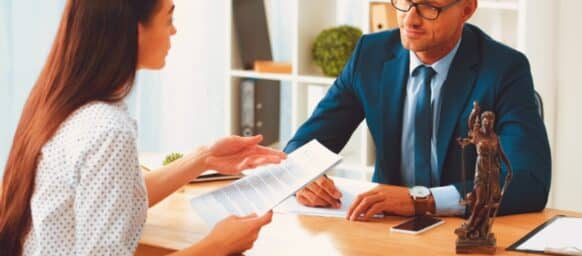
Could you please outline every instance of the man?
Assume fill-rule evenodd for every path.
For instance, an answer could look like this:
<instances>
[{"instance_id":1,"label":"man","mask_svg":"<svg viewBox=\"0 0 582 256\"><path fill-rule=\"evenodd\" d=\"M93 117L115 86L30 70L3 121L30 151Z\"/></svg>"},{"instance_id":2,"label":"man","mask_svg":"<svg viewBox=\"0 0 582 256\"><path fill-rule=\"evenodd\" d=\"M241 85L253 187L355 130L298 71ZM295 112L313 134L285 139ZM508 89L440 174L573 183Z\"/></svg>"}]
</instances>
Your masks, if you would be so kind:
<instances>
[{"instance_id":1,"label":"man","mask_svg":"<svg viewBox=\"0 0 582 256\"><path fill-rule=\"evenodd\" d=\"M550 186L551 166L549 145L544 125L539 115L528 61L524 55L493 40L477 27L464 23L476 12L477 0L393 0L392 5L397 9L399 29L362 36L350 60L311 116L290 141L284 151L289 153L312 139L317 139L333 151L339 152L360 122L365 118L376 147L376 162L373 181L383 184L359 196L350 207L347 218L354 221L362 216L366 219L378 213L407 216L424 214L428 212L439 215L464 215L465 207L459 204L463 185L469 190L473 187L472 179L475 163L475 148L468 147L465 162L468 180L462 184L461 150L455 139L467 136L467 120L475 100L486 110L494 111L498 118L495 128L500 137L500 142L513 167L513 179L502 201L499 214L539 211L545 207ZM296 194L298 201L304 205L323 207L340 207L341 194L331 180L323 176ZM505 177L508 168L503 165L501 177Z\"/></svg>"}]
</instances>

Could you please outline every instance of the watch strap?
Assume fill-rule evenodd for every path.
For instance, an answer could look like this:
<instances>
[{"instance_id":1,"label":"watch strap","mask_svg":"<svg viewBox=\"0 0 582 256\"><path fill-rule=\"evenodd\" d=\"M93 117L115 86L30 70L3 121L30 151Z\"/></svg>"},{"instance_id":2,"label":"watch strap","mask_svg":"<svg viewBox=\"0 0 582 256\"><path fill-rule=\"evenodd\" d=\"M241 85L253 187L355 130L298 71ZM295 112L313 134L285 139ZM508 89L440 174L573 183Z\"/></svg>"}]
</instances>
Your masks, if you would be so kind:
<instances>
[{"instance_id":1,"label":"watch strap","mask_svg":"<svg viewBox=\"0 0 582 256\"><path fill-rule=\"evenodd\" d=\"M431 214L435 214L435 207L434 198L431 193L429 196L421 198L421 197L412 198L414 206L416 216Z\"/></svg>"}]
</instances>

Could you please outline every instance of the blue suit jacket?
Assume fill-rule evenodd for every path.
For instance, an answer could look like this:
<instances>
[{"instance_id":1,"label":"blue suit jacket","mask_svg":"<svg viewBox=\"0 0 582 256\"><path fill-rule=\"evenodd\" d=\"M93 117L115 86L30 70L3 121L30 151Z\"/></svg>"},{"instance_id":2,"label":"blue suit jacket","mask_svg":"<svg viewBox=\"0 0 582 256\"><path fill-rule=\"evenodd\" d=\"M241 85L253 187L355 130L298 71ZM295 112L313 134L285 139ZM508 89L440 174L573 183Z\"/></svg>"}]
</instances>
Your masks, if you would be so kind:
<instances>
[{"instance_id":1,"label":"blue suit jacket","mask_svg":"<svg viewBox=\"0 0 582 256\"><path fill-rule=\"evenodd\" d=\"M454 184L458 191L462 191L461 172L461 151L455 139L459 137L466 137L468 129L467 120L474 101L478 101L482 111L491 110L497 114L495 129L500 137L500 142L513 168L513 179L502 201L499 214L539 211L545 207L550 187L551 171L550 150L544 124L539 115L534 96L533 84L528 60L523 54L495 41L475 26L466 24L463 31L461 44L451 66L440 96L442 104L437 141L438 186ZM317 106L312 115L299 129L283 151L290 152L314 138L335 152L341 151L355 129L365 117L376 147L376 160L373 181L386 184L401 185L400 170L403 105L408 77L409 51L401 45L399 29L363 36L359 41L351 58L325 96ZM474 146L470 146L466 152L466 191L472 191L476 155ZM506 167L502 165L502 181L506 173Z\"/></svg>"}]
</instances>

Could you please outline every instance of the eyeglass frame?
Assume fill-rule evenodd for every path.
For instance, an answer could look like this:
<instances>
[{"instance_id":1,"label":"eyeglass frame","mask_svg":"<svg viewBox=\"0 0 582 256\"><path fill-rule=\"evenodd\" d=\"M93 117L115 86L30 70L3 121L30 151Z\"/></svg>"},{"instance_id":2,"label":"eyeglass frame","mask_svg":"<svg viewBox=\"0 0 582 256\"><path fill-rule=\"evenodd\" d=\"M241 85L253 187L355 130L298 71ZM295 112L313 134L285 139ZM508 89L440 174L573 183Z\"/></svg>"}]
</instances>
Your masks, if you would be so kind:
<instances>
[{"instance_id":1,"label":"eyeglass frame","mask_svg":"<svg viewBox=\"0 0 582 256\"><path fill-rule=\"evenodd\" d=\"M395 9L399 11L408 13L414 6L418 15L427 20L431 20L432 21L437 20L441 13L442 12L448 9L458 3L462 1L463 0L455 0L452 2L443 6L434 6L434 5L423 2L416 3L411 0L406 0L410 2L408 9L409 10L404 10L397 7L396 6L395 1L397 0L391 0L391 4ZM436 17L434 18L428 18L426 17L420 12L418 7L416 7L420 5L421 6L427 6L436 10L437 12Z\"/></svg>"}]
</instances>

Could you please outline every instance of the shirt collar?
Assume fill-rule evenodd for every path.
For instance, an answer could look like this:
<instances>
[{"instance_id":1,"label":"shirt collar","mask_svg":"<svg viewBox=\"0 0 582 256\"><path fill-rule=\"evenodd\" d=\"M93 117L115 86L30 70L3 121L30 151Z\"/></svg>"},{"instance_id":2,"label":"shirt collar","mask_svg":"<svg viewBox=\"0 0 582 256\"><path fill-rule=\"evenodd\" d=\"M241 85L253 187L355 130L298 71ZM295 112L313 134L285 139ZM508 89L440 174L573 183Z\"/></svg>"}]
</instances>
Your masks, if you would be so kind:
<instances>
[{"instance_id":1,"label":"shirt collar","mask_svg":"<svg viewBox=\"0 0 582 256\"><path fill-rule=\"evenodd\" d=\"M460 38L455 46L448 54L431 65L426 65L432 67L436 71L436 75L445 74L447 73L457 52L461 42ZM413 51L409 51L409 74L411 77L413 72L419 65L425 65L416 55Z\"/></svg>"},{"instance_id":2,"label":"shirt collar","mask_svg":"<svg viewBox=\"0 0 582 256\"><path fill-rule=\"evenodd\" d=\"M127 104L124 100L121 100L114 102L111 104L119 108L125 112L128 112L128 108Z\"/></svg>"}]
</instances>

